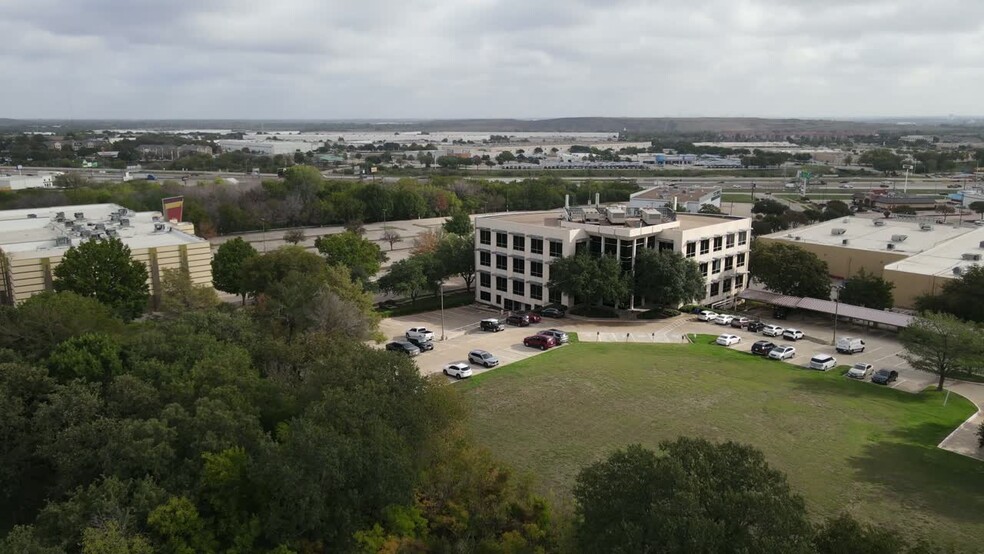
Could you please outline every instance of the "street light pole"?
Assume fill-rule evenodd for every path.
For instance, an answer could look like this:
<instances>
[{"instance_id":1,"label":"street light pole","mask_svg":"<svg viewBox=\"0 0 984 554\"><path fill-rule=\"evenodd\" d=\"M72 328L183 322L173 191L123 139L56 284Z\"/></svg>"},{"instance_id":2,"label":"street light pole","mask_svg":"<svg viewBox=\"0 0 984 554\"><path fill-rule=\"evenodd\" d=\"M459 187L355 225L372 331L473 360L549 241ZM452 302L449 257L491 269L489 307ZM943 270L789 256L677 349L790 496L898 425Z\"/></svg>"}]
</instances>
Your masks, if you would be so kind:
<instances>
[{"instance_id":1,"label":"street light pole","mask_svg":"<svg viewBox=\"0 0 984 554\"><path fill-rule=\"evenodd\" d=\"M903 165L903 169L905 169L904 191L904 194L907 194L907 184L909 172L911 170L915 167L911 164L907 163Z\"/></svg>"},{"instance_id":2,"label":"street light pole","mask_svg":"<svg viewBox=\"0 0 984 554\"><path fill-rule=\"evenodd\" d=\"M445 341L445 324L444 303L443 286L443 282L439 283L440 295L441 317L441 341Z\"/></svg>"},{"instance_id":3,"label":"street light pole","mask_svg":"<svg viewBox=\"0 0 984 554\"><path fill-rule=\"evenodd\" d=\"M833 325L833 334L832 345L836 348L837 338L837 328L839 312L839 297L840 287L835 287L831 290L835 293L834 294L835 309Z\"/></svg>"}]
</instances>

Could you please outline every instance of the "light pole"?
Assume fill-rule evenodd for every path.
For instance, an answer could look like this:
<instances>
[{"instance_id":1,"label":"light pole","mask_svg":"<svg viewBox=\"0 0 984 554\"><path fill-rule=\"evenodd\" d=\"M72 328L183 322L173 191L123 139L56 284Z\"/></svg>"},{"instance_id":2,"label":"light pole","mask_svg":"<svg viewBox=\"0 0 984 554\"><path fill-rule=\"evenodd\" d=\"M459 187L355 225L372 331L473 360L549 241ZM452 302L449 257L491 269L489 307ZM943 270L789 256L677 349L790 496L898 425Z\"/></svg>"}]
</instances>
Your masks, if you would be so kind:
<instances>
[{"instance_id":1,"label":"light pole","mask_svg":"<svg viewBox=\"0 0 984 554\"><path fill-rule=\"evenodd\" d=\"M441 317L441 341L445 341L445 319L444 308L443 281L439 285L440 295Z\"/></svg>"},{"instance_id":2,"label":"light pole","mask_svg":"<svg viewBox=\"0 0 984 554\"><path fill-rule=\"evenodd\" d=\"M839 294L842 287L836 286L832 288L835 304L835 308L833 326L833 334L832 345L836 347L837 339L837 329L839 310Z\"/></svg>"},{"instance_id":3,"label":"light pole","mask_svg":"<svg viewBox=\"0 0 984 554\"><path fill-rule=\"evenodd\" d=\"M264 217L259 220L261 221L263 232L262 230L263 249L264 255L267 251L267 247L266 226L267 221Z\"/></svg>"},{"instance_id":4,"label":"light pole","mask_svg":"<svg viewBox=\"0 0 984 554\"><path fill-rule=\"evenodd\" d=\"M907 194L907 184L909 172L915 167L911 164L907 163L902 166L905 171L904 190L904 194Z\"/></svg>"}]
</instances>

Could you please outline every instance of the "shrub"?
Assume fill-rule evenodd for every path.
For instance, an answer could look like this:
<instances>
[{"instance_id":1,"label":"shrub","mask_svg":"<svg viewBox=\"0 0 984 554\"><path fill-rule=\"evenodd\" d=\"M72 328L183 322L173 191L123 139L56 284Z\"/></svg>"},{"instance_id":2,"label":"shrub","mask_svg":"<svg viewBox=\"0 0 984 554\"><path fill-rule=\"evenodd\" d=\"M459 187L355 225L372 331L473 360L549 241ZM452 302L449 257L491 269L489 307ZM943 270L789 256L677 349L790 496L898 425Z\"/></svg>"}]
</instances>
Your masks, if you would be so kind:
<instances>
[{"instance_id":1,"label":"shrub","mask_svg":"<svg viewBox=\"0 0 984 554\"><path fill-rule=\"evenodd\" d=\"M609 318L616 319L619 317L617 312L611 308L603 306L583 306L576 306L569 311L570 314L584 317L601 318Z\"/></svg>"}]
</instances>

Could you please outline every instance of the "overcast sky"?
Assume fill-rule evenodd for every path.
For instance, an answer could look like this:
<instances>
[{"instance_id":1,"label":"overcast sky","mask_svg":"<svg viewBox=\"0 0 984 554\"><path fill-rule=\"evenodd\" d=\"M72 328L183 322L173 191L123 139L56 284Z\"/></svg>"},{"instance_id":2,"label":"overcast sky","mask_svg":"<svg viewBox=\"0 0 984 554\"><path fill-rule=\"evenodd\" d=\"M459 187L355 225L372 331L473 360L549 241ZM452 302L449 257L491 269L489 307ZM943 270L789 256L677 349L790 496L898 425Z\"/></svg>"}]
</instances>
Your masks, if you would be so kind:
<instances>
[{"instance_id":1,"label":"overcast sky","mask_svg":"<svg viewBox=\"0 0 984 554\"><path fill-rule=\"evenodd\" d=\"M972 115L984 113L979 102L984 84L984 0L657 0L645 2L610 0L348 0L0 0L0 118L437 118L603 116L766 116L828 117Z\"/></svg>"}]
</instances>

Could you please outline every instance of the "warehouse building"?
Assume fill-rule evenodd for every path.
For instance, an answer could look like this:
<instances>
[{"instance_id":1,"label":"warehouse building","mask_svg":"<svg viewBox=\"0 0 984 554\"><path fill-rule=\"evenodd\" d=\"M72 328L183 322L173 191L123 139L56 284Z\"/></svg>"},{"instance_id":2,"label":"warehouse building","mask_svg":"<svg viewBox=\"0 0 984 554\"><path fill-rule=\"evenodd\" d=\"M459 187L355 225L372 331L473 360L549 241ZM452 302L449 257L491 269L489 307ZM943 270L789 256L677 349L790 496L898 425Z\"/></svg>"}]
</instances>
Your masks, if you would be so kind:
<instances>
[{"instance_id":1,"label":"warehouse building","mask_svg":"<svg viewBox=\"0 0 984 554\"><path fill-rule=\"evenodd\" d=\"M20 190L34 188L53 188L55 177L61 173L54 173L29 174L7 175L0 175L0 191L7 190L5 191Z\"/></svg>"},{"instance_id":2,"label":"warehouse building","mask_svg":"<svg viewBox=\"0 0 984 554\"><path fill-rule=\"evenodd\" d=\"M212 286L211 253L209 242L194 235L192 223L166 222L160 212L134 212L114 204L86 205L0 211L0 303L16 304L40 292L52 289L54 270L68 249L85 241L113 237L118 238L131 249L133 258L146 264L149 275L148 283L153 298L159 298L161 277L165 269L180 268L187 271L196 285Z\"/></svg>"},{"instance_id":3,"label":"warehouse building","mask_svg":"<svg viewBox=\"0 0 984 554\"><path fill-rule=\"evenodd\" d=\"M700 302L707 305L730 300L748 285L748 254L751 232L751 219L718 215L679 214L667 209L635 208L623 206L599 206L597 198L594 206L478 217L476 221L476 267L478 275L476 302L509 310L527 310L550 304L572 305L572 299L549 287L550 264L553 260L583 252L617 256L625 271L632 270L637 252L644 248L676 251L697 262L706 280L706 295ZM643 299L631 298L630 308Z\"/></svg>"},{"instance_id":4,"label":"warehouse building","mask_svg":"<svg viewBox=\"0 0 984 554\"><path fill-rule=\"evenodd\" d=\"M668 208L674 211L684 211L696 214L702 206L707 205L720 209L722 193L721 187L702 188L696 187L679 188L663 186L658 186L630 194L629 207L636 208Z\"/></svg>"}]
</instances>

